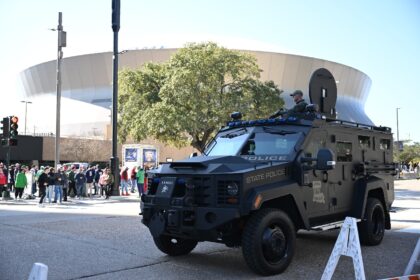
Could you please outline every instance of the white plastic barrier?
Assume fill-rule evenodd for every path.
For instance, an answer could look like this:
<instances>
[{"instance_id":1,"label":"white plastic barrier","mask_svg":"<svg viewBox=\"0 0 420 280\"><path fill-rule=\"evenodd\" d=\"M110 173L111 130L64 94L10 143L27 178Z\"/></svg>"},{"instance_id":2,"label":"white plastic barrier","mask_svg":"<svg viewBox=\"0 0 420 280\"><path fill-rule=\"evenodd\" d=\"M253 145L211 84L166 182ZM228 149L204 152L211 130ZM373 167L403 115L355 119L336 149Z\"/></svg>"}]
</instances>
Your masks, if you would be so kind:
<instances>
[{"instance_id":1,"label":"white plastic barrier","mask_svg":"<svg viewBox=\"0 0 420 280\"><path fill-rule=\"evenodd\" d=\"M404 272L404 275L408 275L412 273L415 266L420 266L420 258L419 260L420 252L420 238L419 238L416 245L412 255L408 264Z\"/></svg>"},{"instance_id":2,"label":"white plastic barrier","mask_svg":"<svg viewBox=\"0 0 420 280\"><path fill-rule=\"evenodd\" d=\"M28 280L47 280L48 274L48 266L44 264L40 263L34 263L30 274Z\"/></svg>"},{"instance_id":3,"label":"white plastic barrier","mask_svg":"<svg viewBox=\"0 0 420 280\"><path fill-rule=\"evenodd\" d=\"M357 227L357 223L355 218L350 217L346 217L332 252L322 276L321 280L330 280L332 277L341 255L347 256L353 258L353 264L355 272L355 279L360 280L365 280L365 275L361 250Z\"/></svg>"}]
</instances>

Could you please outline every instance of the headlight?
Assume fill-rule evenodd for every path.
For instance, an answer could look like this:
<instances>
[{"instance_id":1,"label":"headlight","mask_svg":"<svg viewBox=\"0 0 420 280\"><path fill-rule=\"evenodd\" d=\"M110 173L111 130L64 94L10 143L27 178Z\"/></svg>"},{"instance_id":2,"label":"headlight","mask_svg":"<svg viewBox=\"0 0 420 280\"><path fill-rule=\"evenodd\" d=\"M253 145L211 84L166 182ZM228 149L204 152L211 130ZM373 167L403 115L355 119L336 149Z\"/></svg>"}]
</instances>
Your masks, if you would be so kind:
<instances>
[{"instance_id":1,"label":"headlight","mask_svg":"<svg viewBox=\"0 0 420 280\"><path fill-rule=\"evenodd\" d=\"M230 196L234 196L238 195L239 189L238 184L234 182L230 182L227 186L227 192Z\"/></svg>"},{"instance_id":2,"label":"headlight","mask_svg":"<svg viewBox=\"0 0 420 280\"><path fill-rule=\"evenodd\" d=\"M185 182L185 186L187 189L188 190L194 190L195 186L193 180L191 179L187 179Z\"/></svg>"}]
</instances>

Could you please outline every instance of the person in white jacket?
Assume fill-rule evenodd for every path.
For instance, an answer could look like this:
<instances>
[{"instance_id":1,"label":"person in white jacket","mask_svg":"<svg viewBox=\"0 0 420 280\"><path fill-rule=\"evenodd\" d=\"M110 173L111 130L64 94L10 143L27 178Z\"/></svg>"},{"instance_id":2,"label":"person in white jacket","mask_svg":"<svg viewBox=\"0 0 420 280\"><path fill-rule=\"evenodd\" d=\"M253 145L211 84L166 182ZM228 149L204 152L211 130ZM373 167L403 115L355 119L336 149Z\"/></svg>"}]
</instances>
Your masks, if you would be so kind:
<instances>
[{"instance_id":1,"label":"person in white jacket","mask_svg":"<svg viewBox=\"0 0 420 280\"><path fill-rule=\"evenodd\" d=\"M26 177L27 180L27 184L24 190L24 195L27 196L32 196L32 187L34 180L34 176L33 171L32 173L26 165L24 168L24 170Z\"/></svg>"}]
</instances>

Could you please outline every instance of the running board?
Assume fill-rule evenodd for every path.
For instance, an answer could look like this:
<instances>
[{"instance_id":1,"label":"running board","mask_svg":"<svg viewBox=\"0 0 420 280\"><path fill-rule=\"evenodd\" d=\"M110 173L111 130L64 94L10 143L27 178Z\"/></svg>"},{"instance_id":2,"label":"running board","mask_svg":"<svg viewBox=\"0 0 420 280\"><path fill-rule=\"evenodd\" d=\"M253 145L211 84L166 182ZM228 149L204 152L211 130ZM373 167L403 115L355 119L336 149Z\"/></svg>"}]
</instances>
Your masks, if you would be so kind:
<instances>
[{"instance_id":1,"label":"running board","mask_svg":"<svg viewBox=\"0 0 420 280\"><path fill-rule=\"evenodd\" d=\"M336 222L322 225L313 227L312 226L311 230L318 231L325 231L335 229L341 228L344 222L345 221L338 221L340 222ZM360 219L356 219L356 222L360 222L362 220Z\"/></svg>"}]
</instances>

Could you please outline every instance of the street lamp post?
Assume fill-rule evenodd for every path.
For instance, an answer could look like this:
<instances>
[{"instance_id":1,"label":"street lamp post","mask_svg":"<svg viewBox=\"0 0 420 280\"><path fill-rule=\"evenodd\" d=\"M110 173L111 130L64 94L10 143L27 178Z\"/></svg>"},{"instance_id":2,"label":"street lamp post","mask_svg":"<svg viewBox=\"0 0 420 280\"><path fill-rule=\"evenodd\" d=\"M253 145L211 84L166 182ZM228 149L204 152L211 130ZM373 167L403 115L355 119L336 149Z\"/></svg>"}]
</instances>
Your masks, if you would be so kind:
<instances>
[{"instance_id":1,"label":"street lamp post","mask_svg":"<svg viewBox=\"0 0 420 280\"><path fill-rule=\"evenodd\" d=\"M396 116L397 132L397 142L398 148L397 146L397 150L398 152L400 147L399 144L399 123L398 110L402 108L396 108Z\"/></svg>"},{"instance_id":2,"label":"street lamp post","mask_svg":"<svg viewBox=\"0 0 420 280\"><path fill-rule=\"evenodd\" d=\"M66 33L63 29L62 22L62 12L59 12L58 24L57 29L49 29L53 31L57 31L58 36L57 53L57 61L56 90L57 94L56 109L56 125L55 148L55 166L57 170L60 160L60 128L61 120L60 122L61 99L61 62L63 55L62 48L66 46Z\"/></svg>"},{"instance_id":3,"label":"street lamp post","mask_svg":"<svg viewBox=\"0 0 420 280\"><path fill-rule=\"evenodd\" d=\"M114 34L113 47L113 84L112 107L112 155L110 160L111 166L111 171L114 176L114 179L112 191L112 195L119 195L119 160L117 150L117 116L118 108L117 110L118 100L118 40L118 34L120 27L120 0L112 0L112 29Z\"/></svg>"},{"instance_id":4,"label":"street lamp post","mask_svg":"<svg viewBox=\"0 0 420 280\"><path fill-rule=\"evenodd\" d=\"M400 148L399 133L399 121L398 112L400 108L396 108L396 116L397 132L397 140L396 151L396 155L398 163L398 177L399 179L399 174L401 169L400 166L400 162L398 157L399 157Z\"/></svg>"},{"instance_id":5,"label":"street lamp post","mask_svg":"<svg viewBox=\"0 0 420 280\"><path fill-rule=\"evenodd\" d=\"M25 120L24 131L25 136L27 132L27 104L32 104L32 102L23 100L22 102L21 100L21 103L25 103Z\"/></svg>"}]
</instances>

